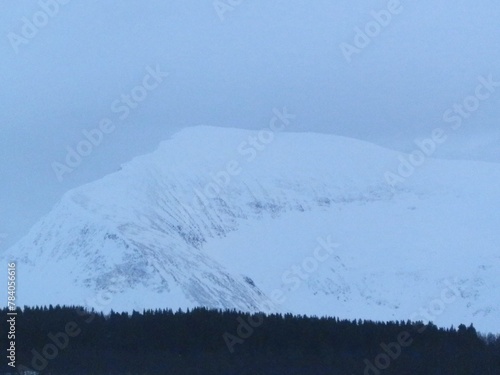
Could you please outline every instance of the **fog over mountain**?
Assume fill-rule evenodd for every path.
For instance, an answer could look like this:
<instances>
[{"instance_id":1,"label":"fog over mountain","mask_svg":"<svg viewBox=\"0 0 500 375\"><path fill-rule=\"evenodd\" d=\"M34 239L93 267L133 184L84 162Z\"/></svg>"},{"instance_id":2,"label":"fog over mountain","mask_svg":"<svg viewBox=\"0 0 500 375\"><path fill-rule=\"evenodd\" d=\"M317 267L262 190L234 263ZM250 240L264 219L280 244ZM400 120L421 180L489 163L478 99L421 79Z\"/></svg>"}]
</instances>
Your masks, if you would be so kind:
<instances>
[{"instance_id":1,"label":"fog over mountain","mask_svg":"<svg viewBox=\"0 0 500 375\"><path fill-rule=\"evenodd\" d=\"M139 155L154 151L160 142L181 129L201 124L258 130L267 127L274 115L273 108L285 108L297 117L289 131L326 133L360 139L405 152L416 150L415 140L429 139L437 127L446 130L447 139L437 147L431 156L500 162L498 125L500 91L494 83L491 91L476 90L482 79L500 82L498 39L500 4L494 1L475 2L471 0L406 2L353 0L327 1L241 1L239 5L228 5L228 1L160 0L107 2L94 0L80 1L21 0L2 4L0 15L0 106L0 177L0 249L4 250L21 238L40 217L49 212L66 191L118 170L121 164ZM65 159L86 138L85 134L101 126L107 130L88 154L76 161L61 180L54 171L54 163L66 164ZM345 42L358 50L347 59L341 47ZM151 69L163 72L162 80L146 79ZM133 94L141 101L125 99ZM139 85L146 89L133 91Z\"/></svg>"}]
</instances>

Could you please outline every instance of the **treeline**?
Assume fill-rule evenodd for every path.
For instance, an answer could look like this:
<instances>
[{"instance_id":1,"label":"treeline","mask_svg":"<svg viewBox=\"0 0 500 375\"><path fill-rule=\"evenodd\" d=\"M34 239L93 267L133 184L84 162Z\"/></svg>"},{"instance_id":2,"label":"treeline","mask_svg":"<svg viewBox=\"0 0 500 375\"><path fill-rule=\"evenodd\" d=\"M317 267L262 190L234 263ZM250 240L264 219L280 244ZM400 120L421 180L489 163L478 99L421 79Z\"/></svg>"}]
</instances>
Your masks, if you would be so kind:
<instances>
[{"instance_id":1,"label":"treeline","mask_svg":"<svg viewBox=\"0 0 500 375\"><path fill-rule=\"evenodd\" d=\"M350 375L354 374L375 375L500 375L500 336L480 336L472 326L462 325L456 328L440 329L433 325L416 322L386 322L356 321L276 314L268 315L252 315L231 311L220 311L198 308L187 312L163 310L128 313L113 313L105 315L75 307L51 307L18 309L15 320L15 361L18 372L34 370L41 374L64 375L140 375L181 375ZM6 317L1 324L2 331L1 350L8 355L10 340L6 340L10 327ZM7 363L11 361L4 354L0 373L16 373ZM8 311L4 309L2 313L5 318Z\"/></svg>"}]
</instances>

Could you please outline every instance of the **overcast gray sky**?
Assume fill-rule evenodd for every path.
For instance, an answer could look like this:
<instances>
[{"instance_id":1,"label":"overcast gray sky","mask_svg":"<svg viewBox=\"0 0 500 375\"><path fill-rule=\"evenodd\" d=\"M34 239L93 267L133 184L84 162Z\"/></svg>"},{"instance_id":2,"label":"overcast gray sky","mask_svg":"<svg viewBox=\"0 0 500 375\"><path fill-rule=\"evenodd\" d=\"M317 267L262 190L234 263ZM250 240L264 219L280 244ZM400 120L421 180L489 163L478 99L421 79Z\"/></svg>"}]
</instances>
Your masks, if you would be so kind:
<instances>
[{"instance_id":1,"label":"overcast gray sky","mask_svg":"<svg viewBox=\"0 0 500 375\"><path fill-rule=\"evenodd\" d=\"M259 129L268 125L274 107L285 107L297 117L295 131L314 131L360 138L404 151L412 151L415 139L428 137L434 128L443 126L443 113L473 93L482 75L500 82L500 2L492 0L424 0L409 2L361 0L242 0L238 6L236 1L220 0L219 15L212 0L126 0L114 2L99 0L71 1L54 7L54 0L2 2L0 16L0 177L0 251L25 234L38 218L48 212L67 189L92 181L118 169L120 164L137 155L153 151L159 143L180 128L201 124ZM439 151L438 156L471 158L498 161L500 88L465 118L461 127ZM102 118L113 118L115 128L75 170L59 181L52 168L52 162L64 162L68 147L75 147L83 138L82 131L97 128ZM122 121L113 110L113 104L146 79L148 66L169 73ZM355 46L356 27L364 31L374 19L373 12L388 11L398 8L386 23L375 30L369 44L347 59L340 46L345 43Z\"/></svg>"}]
</instances>

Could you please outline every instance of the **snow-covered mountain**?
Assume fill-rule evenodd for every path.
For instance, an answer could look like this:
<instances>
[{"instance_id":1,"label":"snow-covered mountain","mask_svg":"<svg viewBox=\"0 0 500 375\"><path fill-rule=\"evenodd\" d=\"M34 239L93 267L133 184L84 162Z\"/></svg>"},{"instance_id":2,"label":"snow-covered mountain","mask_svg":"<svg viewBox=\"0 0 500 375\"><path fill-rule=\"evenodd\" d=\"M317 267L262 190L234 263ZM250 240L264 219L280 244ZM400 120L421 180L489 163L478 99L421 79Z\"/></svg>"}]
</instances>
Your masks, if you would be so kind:
<instances>
[{"instance_id":1,"label":"snow-covered mountain","mask_svg":"<svg viewBox=\"0 0 500 375\"><path fill-rule=\"evenodd\" d=\"M18 305L75 304L106 310L141 310L145 308L183 308L201 305L216 308L234 308L246 311L275 311L385 320L402 319L431 320L442 326L474 323L479 330L500 332L500 253L500 199L497 186L500 179L500 165L492 163L434 160L428 159L394 184L388 184L388 172L395 176L407 156L358 140L321 134L262 132L201 126L183 130L161 144L156 152L133 159L114 174L68 192L52 211L35 225L27 236L2 255L5 261L18 261Z\"/></svg>"}]
</instances>

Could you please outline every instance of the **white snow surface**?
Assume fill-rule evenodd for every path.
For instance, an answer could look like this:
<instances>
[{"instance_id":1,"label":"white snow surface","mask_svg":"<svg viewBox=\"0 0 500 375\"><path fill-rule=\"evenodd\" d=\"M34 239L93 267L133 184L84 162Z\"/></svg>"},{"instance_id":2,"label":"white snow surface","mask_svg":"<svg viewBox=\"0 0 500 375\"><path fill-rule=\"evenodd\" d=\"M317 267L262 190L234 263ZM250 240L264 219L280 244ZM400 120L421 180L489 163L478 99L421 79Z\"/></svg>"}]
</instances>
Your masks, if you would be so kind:
<instances>
[{"instance_id":1,"label":"white snow surface","mask_svg":"<svg viewBox=\"0 0 500 375\"><path fill-rule=\"evenodd\" d=\"M251 147L252 137L259 137L259 132L245 130L200 126L182 130L151 154L135 158L116 173L68 192L49 214L42 218L24 238L2 255L4 262L18 261L18 305L82 305L104 311L140 310L148 308L189 308L201 306L249 311L284 312L355 319L431 321L445 327L471 323L482 332L500 332L500 195L498 191L500 165L493 163L426 159L405 182L392 186L386 182L385 173L397 171L399 153L365 142L344 137L307 133L261 133L259 143Z\"/></svg>"}]
</instances>

